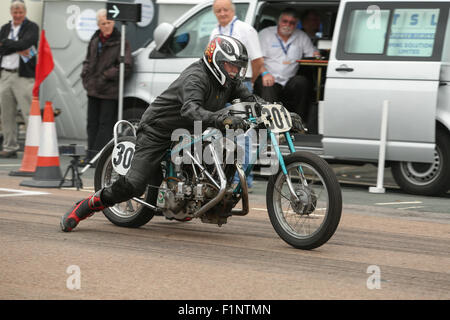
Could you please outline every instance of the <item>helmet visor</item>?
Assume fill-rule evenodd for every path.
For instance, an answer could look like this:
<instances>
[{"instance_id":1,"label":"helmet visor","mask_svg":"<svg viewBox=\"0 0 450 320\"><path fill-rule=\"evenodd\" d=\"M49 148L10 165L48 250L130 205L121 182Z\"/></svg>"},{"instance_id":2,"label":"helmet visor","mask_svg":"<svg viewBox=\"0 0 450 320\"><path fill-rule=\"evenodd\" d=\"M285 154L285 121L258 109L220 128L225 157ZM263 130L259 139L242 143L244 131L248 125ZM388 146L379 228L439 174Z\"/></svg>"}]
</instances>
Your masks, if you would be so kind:
<instances>
[{"instance_id":1,"label":"helmet visor","mask_svg":"<svg viewBox=\"0 0 450 320\"><path fill-rule=\"evenodd\" d=\"M245 77L247 69L247 62L241 61L225 61L224 64L224 69L228 75L228 77L232 80L238 81L242 81Z\"/></svg>"}]
</instances>

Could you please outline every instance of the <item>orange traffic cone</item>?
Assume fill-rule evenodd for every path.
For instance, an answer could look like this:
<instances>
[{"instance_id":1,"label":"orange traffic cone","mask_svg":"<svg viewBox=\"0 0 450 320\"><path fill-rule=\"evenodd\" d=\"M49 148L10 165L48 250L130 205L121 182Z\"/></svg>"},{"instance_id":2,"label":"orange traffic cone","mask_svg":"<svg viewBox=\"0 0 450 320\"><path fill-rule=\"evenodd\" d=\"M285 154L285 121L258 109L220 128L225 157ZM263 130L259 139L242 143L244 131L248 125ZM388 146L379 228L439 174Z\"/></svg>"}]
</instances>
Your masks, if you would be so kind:
<instances>
[{"instance_id":1,"label":"orange traffic cone","mask_svg":"<svg viewBox=\"0 0 450 320\"><path fill-rule=\"evenodd\" d=\"M54 114L51 102L46 102L43 114L42 127L41 125L39 148L35 174L32 180L25 180L20 183L21 186L48 188L55 188L59 187L62 180L62 176L60 166L56 129L54 121Z\"/></svg>"},{"instance_id":2,"label":"orange traffic cone","mask_svg":"<svg viewBox=\"0 0 450 320\"><path fill-rule=\"evenodd\" d=\"M33 97L29 116L28 125L26 129L26 138L25 142L24 155L22 161L21 168L17 171L12 171L8 174L11 176L33 176L36 170L37 161L39 146L39 141L41 126L41 117L39 101L38 97Z\"/></svg>"}]
</instances>

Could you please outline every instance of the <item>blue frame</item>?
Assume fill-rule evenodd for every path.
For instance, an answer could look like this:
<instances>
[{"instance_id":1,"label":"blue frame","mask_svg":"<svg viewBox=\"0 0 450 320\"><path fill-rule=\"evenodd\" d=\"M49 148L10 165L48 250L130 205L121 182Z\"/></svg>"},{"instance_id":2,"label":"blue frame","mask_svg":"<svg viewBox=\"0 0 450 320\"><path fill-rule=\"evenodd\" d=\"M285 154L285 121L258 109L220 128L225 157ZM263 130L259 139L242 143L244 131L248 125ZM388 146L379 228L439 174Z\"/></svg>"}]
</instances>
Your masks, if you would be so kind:
<instances>
[{"instance_id":1,"label":"blue frame","mask_svg":"<svg viewBox=\"0 0 450 320\"><path fill-rule=\"evenodd\" d=\"M173 154L191 146L196 143L214 135L216 131L212 129L211 133L196 139L185 145L174 150L168 150L166 161L168 165L166 173L166 177L174 177L174 166L170 159ZM270 137L273 146L277 155L282 171L284 175L288 175L287 171L283 156L281 152L274 133L268 128L268 137ZM266 146L266 141L264 141L257 146L256 154L254 156L251 160L244 173L247 178L253 169L256 159L259 155L261 150ZM284 133L284 134L288 143L289 149L291 153L295 153L295 148L291 137L288 131ZM232 193L237 193L241 191L240 181ZM252 117L248 119L255 123L256 119ZM300 166L300 170L303 175L303 169Z\"/></svg>"}]
</instances>

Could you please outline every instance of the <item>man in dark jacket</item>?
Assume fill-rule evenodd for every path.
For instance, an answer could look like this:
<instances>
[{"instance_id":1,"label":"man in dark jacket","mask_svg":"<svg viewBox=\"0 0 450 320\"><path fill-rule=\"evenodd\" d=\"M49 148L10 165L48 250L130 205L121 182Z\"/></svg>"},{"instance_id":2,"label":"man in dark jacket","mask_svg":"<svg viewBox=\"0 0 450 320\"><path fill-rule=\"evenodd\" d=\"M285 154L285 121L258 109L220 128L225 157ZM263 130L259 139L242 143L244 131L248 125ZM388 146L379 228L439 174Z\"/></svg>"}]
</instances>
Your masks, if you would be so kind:
<instances>
[{"instance_id":1,"label":"man in dark jacket","mask_svg":"<svg viewBox=\"0 0 450 320\"><path fill-rule=\"evenodd\" d=\"M88 154L87 161L96 155L107 143L112 138L114 125L117 121L119 82L120 49L121 35L119 31L114 27L114 21L106 19L106 9L100 9L97 13L97 21L99 28L94 34L91 39L88 46L86 58L84 62L81 77L88 96L87 129L88 141ZM125 76L130 75L132 70L132 61L131 50L128 42L126 42L125 53Z\"/></svg>"},{"instance_id":2,"label":"man in dark jacket","mask_svg":"<svg viewBox=\"0 0 450 320\"><path fill-rule=\"evenodd\" d=\"M17 127L16 123L17 105L19 106L26 124L27 124L32 97L32 91L34 84L36 61L36 49L39 37L39 29L37 25L26 18L26 8L24 3L20 1L13 1L10 7L10 11L12 18L10 22L2 26L0 30L0 99L1 115L3 138L3 149L0 153L0 157L17 157L17 150L19 150L19 145L17 141Z\"/></svg>"},{"instance_id":3,"label":"man in dark jacket","mask_svg":"<svg viewBox=\"0 0 450 320\"><path fill-rule=\"evenodd\" d=\"M229 125L234 128L243 128L243 119L239 117L229 116L225 113L215 112L223 108L226 103L236 98L246 101L252 101L253 97L246 87L242 82L245 76L248 60L247 51L240 41L231 37L219 36L210 41L203 58L186 68L176 80L159 96L155 99L142 116L137 132L135 152L130 169L125 176L121 176L113 185L102 189L93 195L76 203L61 219L61 227L66 233L76 227L79 222L97 211L140 195L144 192L150 178L161 177L161 169L160 164L171 143L171 135L174 130L180 128L192 130L194 126L194 121L202 121L203 127L212 126L224 129L225 125Z\"/></svg>"}]
</instances>

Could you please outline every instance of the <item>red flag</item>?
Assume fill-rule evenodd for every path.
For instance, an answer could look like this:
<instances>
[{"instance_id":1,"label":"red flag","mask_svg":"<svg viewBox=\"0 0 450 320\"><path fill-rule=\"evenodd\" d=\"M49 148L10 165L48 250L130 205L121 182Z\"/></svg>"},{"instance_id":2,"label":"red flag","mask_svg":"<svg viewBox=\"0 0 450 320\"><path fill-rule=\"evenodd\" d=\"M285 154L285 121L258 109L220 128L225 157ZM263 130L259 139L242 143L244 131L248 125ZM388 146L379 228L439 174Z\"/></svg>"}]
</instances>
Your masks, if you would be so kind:
<instances>
[{"instance_id":1,"label":"red flag","mask_svg":"<svg viewBox=\"0 0 450 320\"><path fill-rule=\"evenodd\" d=\"M35 81L33 89L33 96L38 98L39 94L39 89L40 85L51 72L54 67L54 63L52 53L49 45L45 37L45 31L42 29L41 33L38 51L37 63L36 68Z\"/></svg>"}]
</instances>

